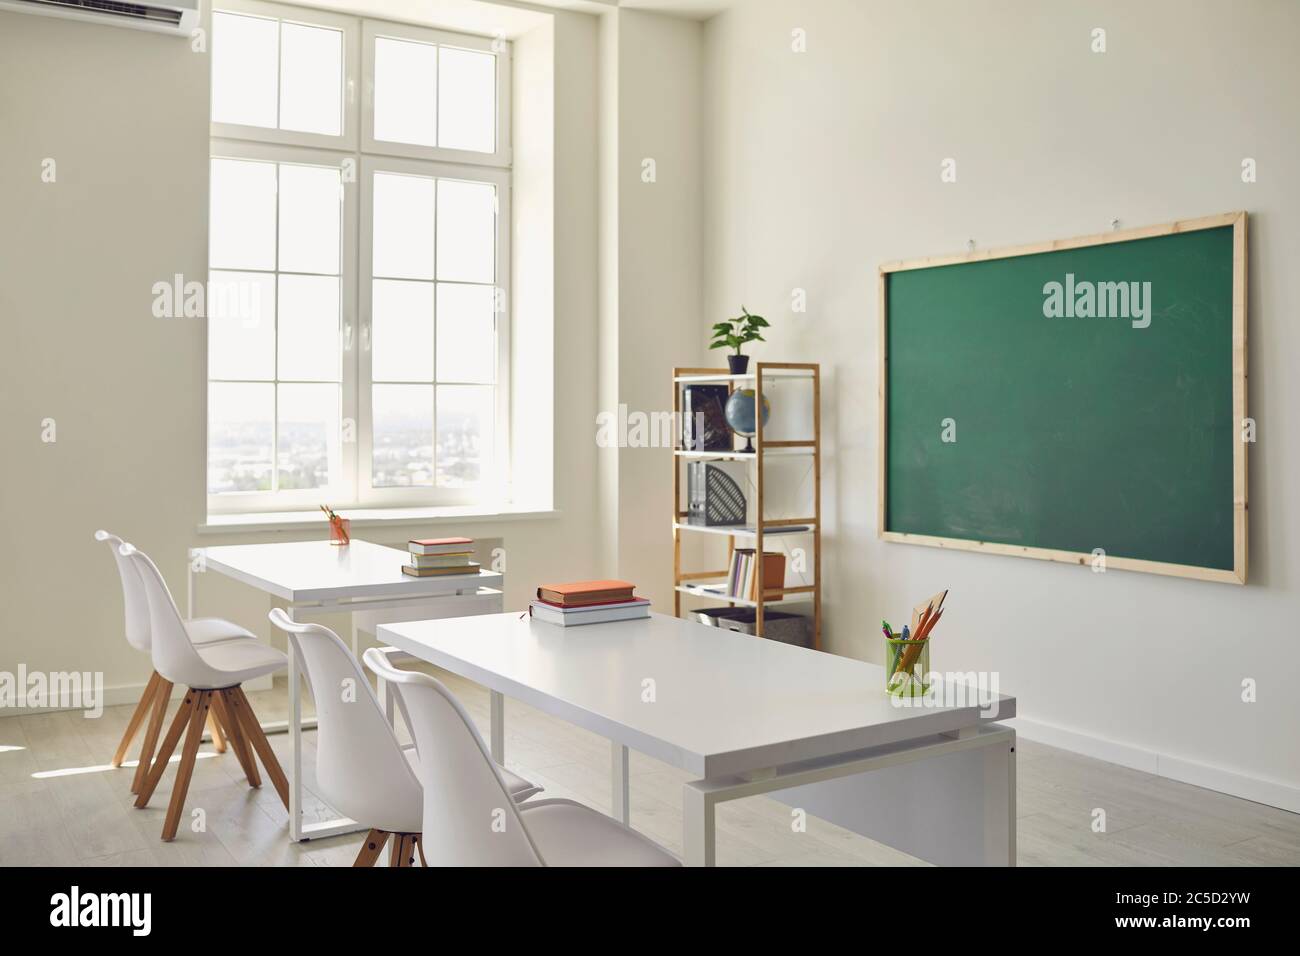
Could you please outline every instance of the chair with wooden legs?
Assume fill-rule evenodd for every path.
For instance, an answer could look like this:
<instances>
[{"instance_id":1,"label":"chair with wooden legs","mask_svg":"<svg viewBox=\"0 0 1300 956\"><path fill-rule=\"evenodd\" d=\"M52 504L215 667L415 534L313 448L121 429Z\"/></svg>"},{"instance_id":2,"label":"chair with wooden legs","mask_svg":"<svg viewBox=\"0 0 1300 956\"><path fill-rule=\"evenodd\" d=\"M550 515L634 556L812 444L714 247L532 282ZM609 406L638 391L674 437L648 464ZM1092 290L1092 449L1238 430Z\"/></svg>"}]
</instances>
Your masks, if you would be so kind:
<instances>
[{"instance_id":1,"label":"chair with wooden legs","mask_svg":"<svg viewBox=\"0 0 1300 956\"><path fill-rule=\"evenodd\" d=\"M411 866L417 854L424 861L421 835L422 795L414 746L403 748L387 719L363 669L341 639L326 626L295 622L278 607L268 615L275 626L286 632L302 665L315 702L317 721L316 779L320 797L344 815L370 827L353 867L373 866L390 840L389 866ZM507 789L517 803L539 792L541 788L508 771Z\"/></svg>"},{"instance_id":2,"label":"chair with wooden legs","mask_svg":"<svg viewBox=\"0 0 1300 956\"><path fill-rule=\"evenodd\" d=\"M164 680L154 669L111 761L113 767L121 767L133 738L148 718L142 749L130 789L137 794L149 768L172 689L171 682ZM121 554L122 538L100 529L95 534L95 540L107 543L115 561L121 582L124 603L125 635L132 647L148 654L151 648L149 610L142 582L130 559ZM255 638L251 632L229 621L216 618L196 618L182 623L190 640L198 646ZM226 752L226 738L215 713L210 713L209 726L214 747L219 752Z\"/></svg>"},{"instance_id":3,"label":"chair with wooden legs","mask_svg":"<svg viewBox=\"0 0 1300 956\"><path fill-rule=\"evenodd\" d=\"M186 693L133 804L139 809L147 806L183 736L181 755L161 836L165 842L175 838L194 767L205 721L214 712L228 735L229 743L251 787L260 787L261 780L253 753L259 758L287 810L288 806L288 782L241 686L243 682L285 669L288 660L283 653L255 639L235 640L203 645L193 644L161 574L149 557L125 543L120 550L130 559L141 580L149 605L152 660L161 680L187 687Z\"/></svg>"}]
</instances>

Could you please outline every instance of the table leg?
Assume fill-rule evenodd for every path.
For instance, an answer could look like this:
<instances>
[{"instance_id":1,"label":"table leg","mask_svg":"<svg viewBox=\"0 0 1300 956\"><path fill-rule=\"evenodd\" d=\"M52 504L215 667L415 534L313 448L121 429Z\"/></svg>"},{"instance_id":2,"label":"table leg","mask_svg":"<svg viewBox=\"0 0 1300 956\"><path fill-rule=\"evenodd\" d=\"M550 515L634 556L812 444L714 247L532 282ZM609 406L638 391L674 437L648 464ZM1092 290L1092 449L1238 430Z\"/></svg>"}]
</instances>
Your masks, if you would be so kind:
<instances>
[{"instance_id":1,"label":"table leg","mask_svg":"<svg viewBox=\"0 0 1300 956\"><path fill-rule=\"evenodd\" d=\"M611 740L612 776L612 816L626 825L630 825L630 798L629 753L627 746Z\"/></svg>"},{"instance_id":2,"label":"table leg","mask_svg":"<svg viewBox=\"0 0 1300 956\"><path fill-rule=\"evenodd\" d=\"M390 726L395 726L395 703L392 684L381 677L377 677L377 696L381 703L385 717Z\"/></svg>"},{"instance_id":3,"label":"table leg","mask_svg":"<svg viewBox=\"0 0 1300 956\"><path fill-rule=\"evenodd\" d=\"M989 865L1017 866L1016 747L1016 733L1012 729L1009 745L1002 748L988 748L986 755L986 815L985 833L990 842L987 857Z\"/></svg>"},{"instance_id":4,"label":"table leg","mask_svg":"<svg viewBox=\"0 0 1300 956\"><path fill-rule=\"evenodd\" d=\"M289 786L289 825L290 839L295 842L302 840L302 742L301 709L298 669L293 641L287 643L287 675L289 702L289 714L288 729L291 741L291 751L288 770ZM288 608L288 615L293 618L293 608Z\"/></svg>"},{"instance_id":5,"label":"table leg","mask_svg":"<svg viewBox=\"0 0 1300 956\"><path fill-rule=\"evenodd\" d=\"M493 760L500 766L504 766L504 748L505 730L504 697L500 692L490 690L490 752Z\"/></svg>"},{"instance_id":6,"label":"table leg","mask_svg":"<svg viewBox=\"0 0 1300 956\"><path fill-rule=\"evenodd\" d=\"M712 867L716 865L716 847L715 802L714 795L691 783L686 783L683 792L683 838L684 862L685 866Z\"/></svg>"}]
</instances>

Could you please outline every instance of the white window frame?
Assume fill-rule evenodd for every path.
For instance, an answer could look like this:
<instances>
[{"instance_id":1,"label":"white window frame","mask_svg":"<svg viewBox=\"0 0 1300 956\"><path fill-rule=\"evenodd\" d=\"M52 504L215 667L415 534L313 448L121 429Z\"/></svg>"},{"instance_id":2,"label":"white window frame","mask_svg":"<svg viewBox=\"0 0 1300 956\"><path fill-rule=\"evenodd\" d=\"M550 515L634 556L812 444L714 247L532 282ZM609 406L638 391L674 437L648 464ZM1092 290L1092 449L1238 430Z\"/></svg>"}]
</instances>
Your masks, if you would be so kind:
<instances>
[{"instance_id":1,"label":"white window frame","mask_svg":"<svg viewBox=\"0 0 1300 956\"><path fill-rule=\"evenodd\" d=\"M505 40L450 33L435 29L395 23L365 20L362 26L362 51L364 94L362 98L362 152L462 164L493 166L507 168L511 165L510 119L511 62L509 45ZM490 153L378 140L374 139L374 58L375 40L380 37L412 41L490 53L496 56L496 99L497 103L495 153Z\"/></svg>"},{"instance_id":2,"label":"white window frame","mask_svg":"<svg viewBox=\"0 0 1300 956\"><path fill-rule=\"evenodd\" d=\"M212 122L210 135L214 139L246 139L267 143L357 151L360 140L360 115L357 92L361 66L360 47L361 21L356 18L310 8L283 5L257 0L213 0L213 13L228 12L264 19L275 19L295 24L338 29L343 33L342 133L338 136L248 125ZM276 96L278 101L281 92L277 84Z\"/></svg>"},{"instance_id":3,"label":"white window frame","mask_svg":"<svg viewBox=\"0 0 1300 956\"><path fill-rule=\"evenodd\" d=\"M355 184L343 181L340 287L340 422L350 418L357 423L355 352L358 222L359 212ZM208 511L213 514L310 509L327 500L354 499L357 443L341 442L340 476L337 484L324 488L263 491L207 493ZM209 159L234 159L343 168L343 161L353 154L232 140L211 142ZM277 174L276 265L275 270L223 269L218 271L258 272L279 276L279 250L278 178ZM272 472L278 470L278 397L272 424ZM277 287L276 312L277 360L280 305ZM278 359L273 365L273 385L280 385ZM207 401L207 385L214 381L232 381L207 377L205 387L205 410ZM205 440L205 491L207 479L207 445ZM208 418L205 413L205 439Z\"/></svg>"},{"instance_id":4,"label":"white window frame","mask_svg":"<svg viewBox=\"0 0 1300 956\"><path fill-rule=\"evenodd\" d=\"M359 281L360 350L358 360L359 421L371 423L372 377L370 341L372 335L373 187L375 174L387 172L432 178L457 179L491 183L497 187L496 247L494 288L505 291L510 273L510 171L483 166L471 166L400 158L363 155L361 169L362 205ZM510 311L508 291L505 311L496 314L497 354L493 481L471 488L437 487L375 487L373 483L373 427L358 430L357 499L361 507L407 507L420 504L461 505L486 500L504 500L509 467ZM436 384L461 384L439 382L434 364L434 433L436 438ZM435 258L434 280L427 280L437 287ZM435 337L437 318L435 293Z\"/></svg>"},{"instance_id":5,"label":"white window frame","mask_svg":"<svg viewBox=\"0 0 1300 956\"><path fill-rule=\"evenodd\" d=\"M244 125L212 123L209 160L223 158L338 166L344 171L340 313L341 385L340 423L354 422L356 441L341 441L341 473L338 483L327 488L274 491L207 493L208 417L206 412L209 383L205 340L204 409L205 493L209 515L312 510L324 501L335 507L430 507L479 504L493 507L508 500L510 483L511 277L510 61L512 49L507 41L340 15L307 7L293 7L256 0L216 0L212 9L343 30L344 36L344 133L336 137ZM497 313L496 419L494 423L494 480L470 488L428 487L373 488L370 354L369 349L372 272L373 178L375 171L490 182L497 187L495 287L504 295L504 311ZM374 141L373 136L373 46L379 35L491 52L497 57L497 151L491 154ZM278 468L278 420L273 419L272 467ZM360 108L355 91L364 76L364 108ZM436 456L436 403L433 436ZM279 250L277 194L277 268Z\"/></svg>"}]
</instances>

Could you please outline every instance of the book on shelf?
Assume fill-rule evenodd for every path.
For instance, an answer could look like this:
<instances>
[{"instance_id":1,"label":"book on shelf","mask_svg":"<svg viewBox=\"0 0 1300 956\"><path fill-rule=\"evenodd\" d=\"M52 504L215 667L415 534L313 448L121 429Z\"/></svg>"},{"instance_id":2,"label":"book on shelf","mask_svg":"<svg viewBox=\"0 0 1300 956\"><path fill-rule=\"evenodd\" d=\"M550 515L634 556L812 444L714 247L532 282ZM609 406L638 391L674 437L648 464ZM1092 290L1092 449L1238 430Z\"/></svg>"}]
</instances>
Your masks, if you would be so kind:
<instances>
[{"instance_id":1,"label":"book on shelf","mask_svg":"<svg viewBox=\"0 0 1300 956\"><path fill-rule=\"evenodd\" d=\"M553 584L544 584L538 587L536 595L538 600L561 608L565 608L633 601L635 585L628 582L619 580L595 580Z\"/></svg>"},{"instance_id":2,"label":"book on shelf","mask_svg":"<svg viewBox=\"0 0 1300 956\"><path fill-rule=\"evenodd\" d=\"M412 539L408 542L408 549L412 555L436 555L469 554L473 552L474 540L470 538L460 537L448 537L446 538Z\"/></svg>"},{"instance_id":3,"label":"book on shelf","mask_svg":"<svg viewBox=\"0 0 1300 956\"><path fill-rule=\"evenodd\" d=\"M754 601L758 601L758 571L759 563L755 549L747 548L738 548L733 551L725 593L730 597ZM762 556L762 572L764 588L767 592L784 587L785 569L785 554L780 552L764 552Z\"/></svg>"},{"instance_id":4,"label":"book on shelf","mask_svg":"<svg viewBox=\"0 0 1300 956\"><path fill-rule=\"evenodd\" d=\"M404 574L414 577L433 577L477 574L480 568L479 563L469 562L461 565L444 567L422 567L411 565L403 565L401 569Z\"/></svg>"},{"instance_id":5,"label":"book on shelf","mask_svg":"<svg viewBox=\"0 0 1300 956\"><path fill-rule=\"evenodd\" d=\"M569 607L561 607L539 600L532 601L529 609L532 617L545 623L566 627L645 618L649 617L650 601L644 598L636 598L629 600L604 604Z\"/></svg>"}]
</instances>

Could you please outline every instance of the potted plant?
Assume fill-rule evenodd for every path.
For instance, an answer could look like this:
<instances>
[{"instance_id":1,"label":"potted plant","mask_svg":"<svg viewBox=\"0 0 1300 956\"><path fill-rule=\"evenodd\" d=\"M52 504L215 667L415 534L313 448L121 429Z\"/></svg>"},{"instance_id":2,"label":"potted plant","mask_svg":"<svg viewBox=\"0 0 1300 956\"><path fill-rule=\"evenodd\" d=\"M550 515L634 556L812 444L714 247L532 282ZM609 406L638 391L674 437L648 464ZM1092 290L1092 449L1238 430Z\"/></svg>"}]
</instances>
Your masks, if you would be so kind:
<instances>
[{"instance_id":1,"label":"potted plant","mask_svg":"<svg viewBox=\"0 0 1300 956\"><path fill-rule=\"evenodd\" d=\"M765 341L759 330L770 326L762 316L750 314L742 304L742 315L716 324L712 327L713 339L710 345L710 349L726 348L735 350L735 354L727 356L729 369L732 374L741 375L747 371L749 356L740 353L744 344L754 341Z\"/></svg>"}]
</instances>

